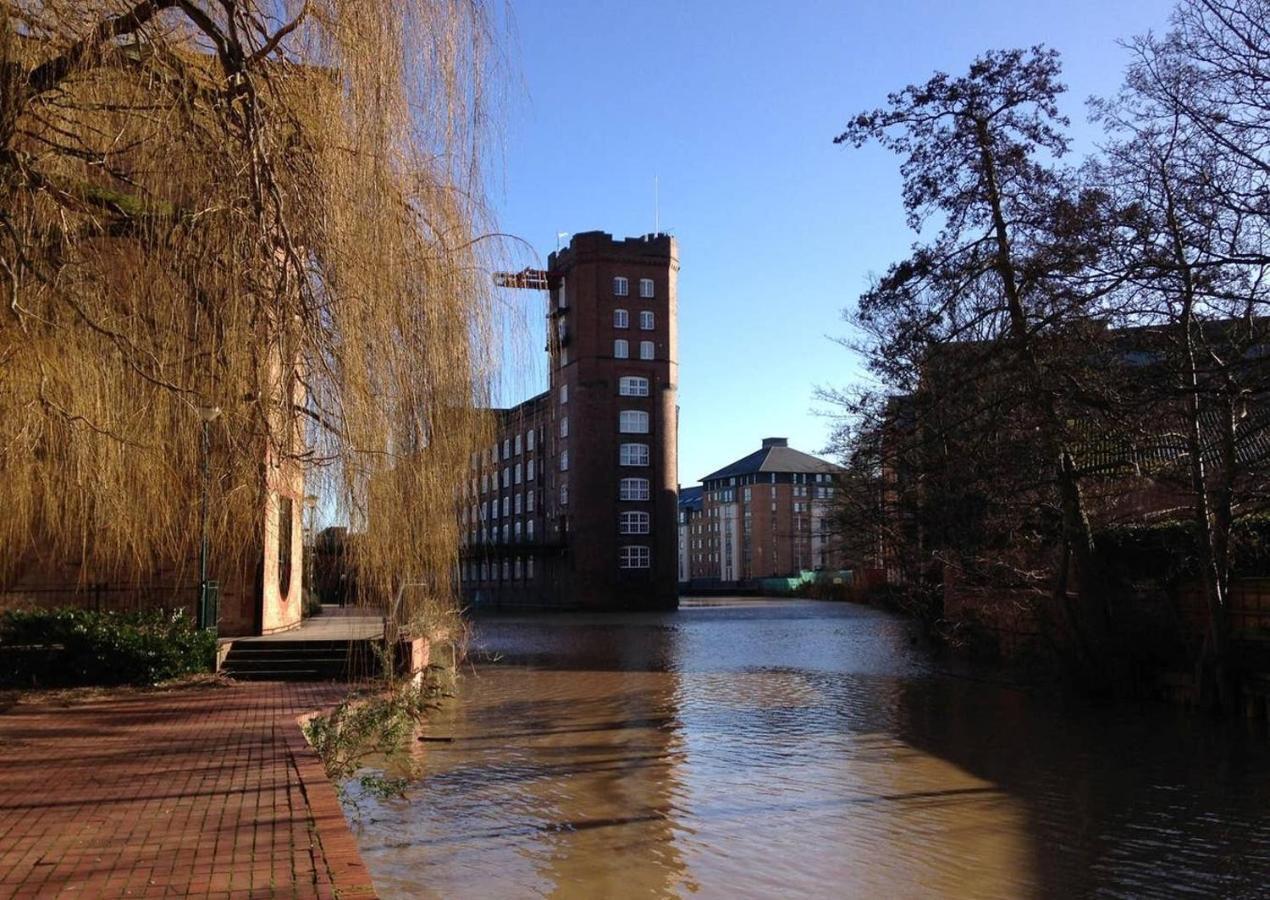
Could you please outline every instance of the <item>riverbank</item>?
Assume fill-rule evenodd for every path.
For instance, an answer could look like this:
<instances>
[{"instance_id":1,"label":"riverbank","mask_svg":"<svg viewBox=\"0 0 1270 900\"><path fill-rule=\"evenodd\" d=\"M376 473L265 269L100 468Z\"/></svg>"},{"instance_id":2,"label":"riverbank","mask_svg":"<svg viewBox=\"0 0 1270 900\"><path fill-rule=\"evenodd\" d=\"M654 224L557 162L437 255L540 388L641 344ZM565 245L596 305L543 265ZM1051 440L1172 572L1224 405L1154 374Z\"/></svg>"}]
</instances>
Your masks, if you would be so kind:
<instances>
[{"instance_id":1,"label":"riverbank","mask_svg":"<svg viewBox=\"0 0 1270 900\"><path fill-rule=\"evenodd\" d=\"M338 684L244 683L222 681L164 690L124 690L26 695L0 711L0 896L201 896L371 897L376 894L332 784L326 779L320 759L304 739L297 718L342 700L347 688Z\"/></svg>"}]
</instances>

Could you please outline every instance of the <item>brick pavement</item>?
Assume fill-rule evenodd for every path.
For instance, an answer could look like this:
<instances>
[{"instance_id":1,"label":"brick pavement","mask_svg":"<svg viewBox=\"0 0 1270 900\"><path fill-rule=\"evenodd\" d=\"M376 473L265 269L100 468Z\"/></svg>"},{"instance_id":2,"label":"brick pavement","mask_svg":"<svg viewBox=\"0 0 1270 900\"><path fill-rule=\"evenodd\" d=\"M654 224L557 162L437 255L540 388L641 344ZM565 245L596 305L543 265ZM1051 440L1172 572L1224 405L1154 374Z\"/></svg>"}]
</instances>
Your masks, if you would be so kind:
<instances>
[{"instance_id":1,"label":"brick pavement","mask_svg":"<svg viewBox=\"0 0 1270 900\"><path fill-rule=\"evenodd\" d=\"M233 683L163 691L119 692L70 701L44 696L19 703L0 713L0 898L45 896L122 897L190 896L226 898L374 896L374 890L333 788L300 731L297 716L338 702L343 690L331 684Z\"/></svg>"}]
</instances>

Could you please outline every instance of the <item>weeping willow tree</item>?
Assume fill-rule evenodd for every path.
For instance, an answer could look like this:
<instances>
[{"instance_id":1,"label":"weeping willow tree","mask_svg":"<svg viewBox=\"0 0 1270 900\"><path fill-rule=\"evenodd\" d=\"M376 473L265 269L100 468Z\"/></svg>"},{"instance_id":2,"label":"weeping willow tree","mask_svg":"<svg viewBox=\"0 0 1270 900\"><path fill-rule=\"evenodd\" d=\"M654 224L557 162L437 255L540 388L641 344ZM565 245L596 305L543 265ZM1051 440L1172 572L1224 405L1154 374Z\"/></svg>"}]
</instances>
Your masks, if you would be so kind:
<instances>
[{"instance_id":1,"label":"weeping willow tree","mask_svg":"<svg viewBox=\"0 0 1270 900\"><path fill-rule=\"evenodd\" d=\"M404 581L429 585L407 602L445 607L459 547L455 503L471 453L490 439L485 418L489 291L481 198L492 32L479 0L94 0L0 0L0 588L40 561L72 558L93 579L134 577L195 555L201 492L200 410L220 410L211 427L211 541L220 570L249 567L259 552L258 522L277 473L302 471L323 506L359 531L353 563L363 597L392 597Z\"/></svg>"}]
</instances>

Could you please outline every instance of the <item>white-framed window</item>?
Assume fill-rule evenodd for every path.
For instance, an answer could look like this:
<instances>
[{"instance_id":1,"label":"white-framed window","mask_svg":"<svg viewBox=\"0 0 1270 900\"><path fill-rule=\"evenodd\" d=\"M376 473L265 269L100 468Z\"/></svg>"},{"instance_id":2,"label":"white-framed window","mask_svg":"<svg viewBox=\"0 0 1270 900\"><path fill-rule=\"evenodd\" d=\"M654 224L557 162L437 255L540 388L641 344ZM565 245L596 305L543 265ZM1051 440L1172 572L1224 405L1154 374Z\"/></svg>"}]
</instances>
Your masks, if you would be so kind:
<instances>
[{"instance_id":1,"label":"white-framed window","mask_svg":"<svg viewBox=\"0 0 1270 900\"><path fill-rule=\"evenodd\" d=\"M522 452L522 433L515 434L514 443L514 453L519 456Z\"/></svg>"},{"instance_id":2,"label":"white-framed window","mask_svg":"<svg viewBox=\"0 0 1270 900\"><path fill-rule=\"evenodd\" d=\"M650 298L654 297L654 284L652 278L641 278L639 282L639 290L641 298Z\"/></svg>"},{"instance_id":3,"label":"white-framed window","mask_svg":"<svg viewBox=\"0 0 1270 900\"><path fill-rule=\"evenodd\" d=\"M655 317L653 312L648 310L640 311L640 326L641 330L653 330L655 326Z\"/></svg>"},{"instance_id":4,"label":"white-framed window","mask_svg":"<svg viewBox=\"0 0 1270 900\"><path fill-rule=\"evenodd\" d=\"M646 569L650 567L651 561L650 547L642 545L625 545L620 548L619 565L621 569Z\"/></svg>"},{"instance_id":5,"label":"white-framed window","mask_svg":"<svg viewBox=\"0 0 1270 900\"><path fill-rule=\"evenodd\" d=\"M567 416L560 418L559 427L559 434L561 438L566 438L569 434L569 420Z\"/></svg>"},{"instance_id":6,"label":"white-framed window","mask_svg":"<svg viewBox=\"0 0 1270 900\"><path fill-rule=\"evenodd\" d=\"M510 486L510 475L511 471L509 467L504 467L502 471L502 487L506 488Z\"/></svg>"},{"instance_id":7,"label":"white-framed window","mask_svg":"<svg viewBox=\"0 0 1270 900\"><path fill-rule=\"evenodd\" d=\"M560 384L558 395L559 397L559 403L563 405L567 404L569 399L568 384Z\"/></svg>"},{"instance_id":8,"label":"white-framed window","mask_svg":"<svg viewBox=\"0 0 1270 900\"><path fill-rule=\"evenodd\" d=\"M520 542L522 538L522 524L520 520L516 520L514 524L513 536L516 542Z\"/></svg>"},{"instance_id":9,"label":"white-framed window","mask_svg":"<svg viewBox=\"0 0 1270 900\"><path fill-rule=\"evenodd\" d=\"M527 435L527 450L532 452L535 448L535 437L536 429L530 429Z\"/></svg>"},{"instance_id":10,"label":"white-framed window","mask_svg":"<svg viewBox=\"0 0 1270 900\"><path fill-rule=\"evenodd\" d=\"M505 523L501 527L501 539L502 543L508 543L509 525Z\"/></svg>"},{"instance_id":11,"label":"white-framed window","mask_svg":"<svg viewBox=\"0 0 1270 900\"><path fill-rule=\"evenodd\" d=\"M527 463L526 472L526 480L531 482L535 480L535 465L536 461L534 459L530 459Z\"/></svg>"},{"instance_id":12,"label":"white-framed window","mask_svg":"<svg viewBox=\"0 0 1270 900\"><path fill-rule=\"evenodd\" d=\"M616 276L613 280L613 291L616 296L627 296L629 291L628 278L621 276Z\"/></svg>"},{"instance_id":13,"label":"white-framed window","mask_svg":"<svg viewBox=\"0 0 1270 900\"><path fill-rule=\"evenodd\" d=\"M517 462L514 468L514 483L518 485L522 483L522 476L523 468L522 463Z\"/></svg>"},{"instance_id":14,"label":"white-framed window","mask_svg":"<svg viewBox=\"0 0 1270 900\"><path fill-rule=\"evenodd\" d=\"M510 496L504 496L502 499L502 516L507 517L510 513Z\"/></svg>"},{"instance_id":15,"label":"white-framed window","mask_svg":"<svg viewBox=\"0 0 1270 900\"><path fill-rule=\"evenodd\" d=\"M503 459L509 459L511 454L511 444L510 439L504 439L503 444Z\"/></svg>"},{"instance_id":16,"label":"white-framed window","mask_svg":"<svg viewBox=\"0 0 1270 900\"><path fill-rule=\"evenodd\" d=\"M640 341L640 359L645 360L650 360L654 359L654 343L651 341Z\"/></svg>"},{"instance_id":17,"label":"white-framed window","mask_svg":"<svg viewBox=\"0 0 1270 900\"><path fill-rule=\"evenodd\" d=\"M496 498L490 501L490 518L495 519L499 518L499 502Z\"/></svg>"},{"instance_id":18,"label":"white-framed window","mask_svg":"<svg viewBox=\"0 0 1270 900\"><path fill-rule=\"evenodd\" d=\"M619 379L619 394L622 396L629 396L644 397L649 396L649 379L645 377L635 376L624 376Z\"/></svg>"},{"instance_id":19,"label":"white-framed window","mask_svg":"<svg viewBox=\"0 0 1270 900\"><path fill-rule=\"evenodd\" d=\"M535 520L531 518L526 521L526 539L533 542L535 535Z\"/></svg>"},{"instance_id":20,"label":"white-framed window","mask_svg":"<svg viewBox=\"0 0 1270 900\"><path fill-rule=\"evenodd\" d=\"M620 447L620 466L648 466L650 461L650 452L648 444L640 443L622 443Z\"/></svg>"},{"instance_id":21,"label":"white-framed window","mask_svg":"<svg viewBox=\"0 0 1270 900\"><path fill-rule=\"evenodd\" d=\"M625 309L614 309L613 324L615 328L621 329L625 329L629 327L629 312Z\"/></svg>"},{"instance_id":22,"label":"white-framed window","mask_svg":"<svg viewBox=\"0 0 1270 900\"><path fill-rule=\"evenodd\" d=\"M523 497L522 493L515 493L513 506L515 515L519 515L522 513Z\"/></svg>"},{"instance_id":23,"label":"white-framed window","mask_svg":"<svg viewBox=\"0 0 1270 900\"><path fill-rule=\"evenodd\" d=\"M614 339L613 357L619 359L625 359L629 357L629 348L628 341L624 339Z\"/></svg>"},{"instance_id":24,"label":"white-framed window","mask_svg":"<svg viewBox=\"0 0 1270 900\"><path fill-rule=\"evenodd\" d=\"M619 499L623 501L648 501L650 494L650 483L648 478L634 477L630 478L621 478Z\"/></svg>"},{"instance_id":25,"label":"white-framed window","mask_svg":"<svg viewBox=\"0 0 1270 900\"><path fill-rule=\"evenodd\" d=\"M561 451L559 458L559 467L560 471L567 471L569 467L569 453L567 449Z\"/></svg>"},{"instance_id":26,"label":"white-framed window","mask_svg":"<svg viewBox=\"0 0 1270 900\"><path fill-rule=\"evenodd\" d=\"M619 532L623 535L637 535L648 534L650 530L650 516L647 512L637 511L625 511L620 513Z\"/></svg>"},{"instance_id":27,"label":"white-framed window","mask_svg":"<svg viewBox=\"0 0 1270 900\"><path fill-rule=\"evenodd\" d=\"M535 504L536 490L531 490L527 492L526 499L526 506L527 512L533 513L535 509Z\"/></svg>"},{"instance_id":28,"label":"white-framed window","mask_svg":"<svg viewBox=\"0 0 1270 900\"><path fill-rule=\"evenodd\" d=\"M634 410L621 410L619 421L619 432L624 433L645 434L649 432L649 415L646 411Z\"/></svg>"}]
</instances>

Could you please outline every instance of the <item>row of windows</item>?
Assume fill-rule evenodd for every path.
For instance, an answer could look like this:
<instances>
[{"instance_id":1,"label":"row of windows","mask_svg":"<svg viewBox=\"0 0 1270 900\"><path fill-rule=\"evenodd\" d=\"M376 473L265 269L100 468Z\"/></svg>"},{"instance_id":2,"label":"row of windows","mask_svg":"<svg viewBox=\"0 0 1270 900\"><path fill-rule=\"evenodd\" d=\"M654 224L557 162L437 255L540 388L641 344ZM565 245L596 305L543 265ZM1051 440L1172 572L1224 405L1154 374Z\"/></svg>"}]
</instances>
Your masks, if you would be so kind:
<instances>
[{"instance_id":1,"label":"row of windows","mask_svg":"<svg viewBox=\"0 0 1270 900\"><path fill-rule=\"evenodd\" d=\"M516 463L514 467L503 467L501 477L501 487L507 488L514 484L518 485L525 481L534 481L536 473L536 460L530 459L526 464ZM480 489L482 493L499 488L499 474L495 472L491 473L483 472L481 476Z\"/></svg>"},{"instance_id":2,"label":"row of windows","mask_svg":"<svg viewBox=\"0 0 1270 900\"><path fill-rule=\"evenodd\" d=\"M628 296L629 292L629 282L627 278L623 276L616 276L613 280L613 293L617 296ZM652 278L641 278L639 281L639 296L642 298L654 298L654 284Z\"/></svg>"},{"instance_id":3,"label":"row of windows","mask_svg":"<svg viewBox=\"0 0 1270 900\"><path fill-rule=\"evenodd\" d=\"M629 353L629 342L625 339L615 339L614 344L613 357L619 359L625 359L630 358ZM641 341L639 344L639 358L642 360L651 360L655 359L655 349L653 341Z\"/></svg>"},{"instance_id":4,"label":"row of windows","mask_svg":"<svg viewBox=\"0 0 1270 900\"><path fill-rule=\"evenodd\" d=\"M523 526L521 521L517 520L510 526L506 523L501 526L494 525L489 527L473 528L469 530L469 543L476 544L503 542L501 543L528 541L532 542L535 538L535 520L531 518L524 521Z\"/></svg>"},{"instance_id":5,"label":"row of windows","mask_svg":"<svg viewBox=\"0 0 1270 900\"><path fill-rule=\"evenodd\" d=\"M504 460L510 459L513 454L519 455L525 450L532 452L535 448L535 429L530 429L526 432L517 434L513 437L503 439L502 456ZM498 447L496 443L490 451L488 458L491 463L498 461ZM473 459L473 467L477 461Z\"/></svg>"},{"instance_id":6,"label":"row of windows","mask_svg":"<svg viewBox=\"0 0 1270 900\"><path fill-rule=\"evenodd\" d=\"M535 501L536 493L532 490L524 494L518 493L513 496L503 496L500 502L497 498L480 504L479 511L474 504L469 513L471 522L484 521L487 517L495 519L500 518L500 507L503 518L513 514L520 515L522 511L531 513L535 511Z\"/></svg>"},{"instance_id":7,"label":"row of windows","mask_svg":"<svg viewBox=\"0 0 1270 900\"><path fill-rule=\"evenodd\" d=\"M620 329L625 329L630 327L629 322L629 312L625 309L619 308L614 310L614 327ZM655 319L653 311L640 311L640 330L653 330L655 327Z\"/></svg>"},{"instance_id":8,"label":"row of windows","mask_svg":"<svg viewBox=\"0 0 1270 900\"><path fill-rule=\"evenodd\" d=\"M521 579L533 579L535 574L535 560L531 557L524 559L517 557L513 559L503 559L501 565L497 562L483 561L479 563L473 562L466 563L464 569L464 578L469 581L482 580L480 581L498 580L501 567L502 580Z\"/></svg>"}]
</instances>

